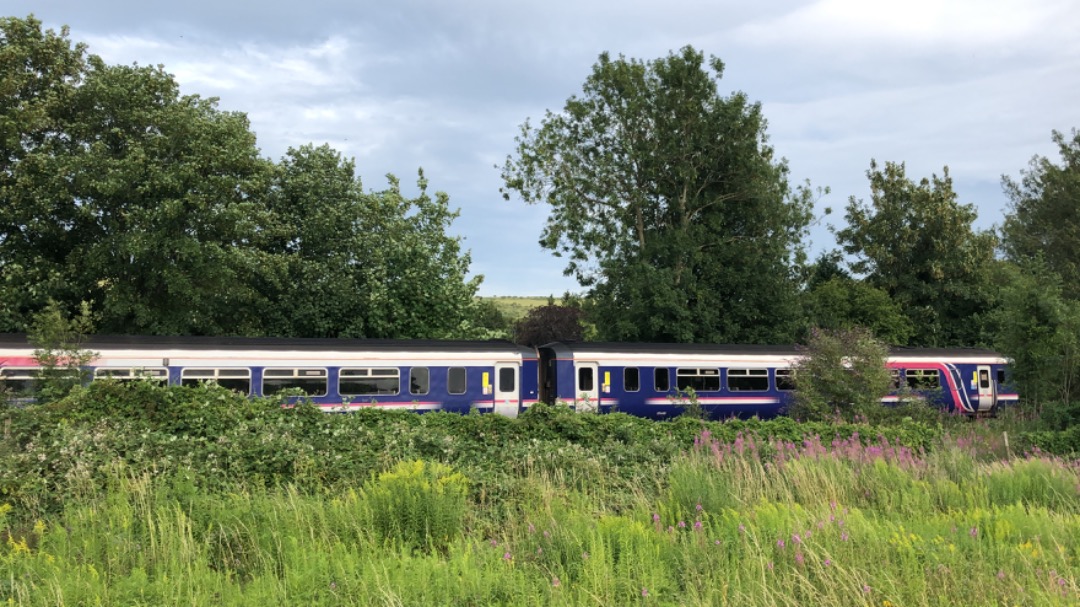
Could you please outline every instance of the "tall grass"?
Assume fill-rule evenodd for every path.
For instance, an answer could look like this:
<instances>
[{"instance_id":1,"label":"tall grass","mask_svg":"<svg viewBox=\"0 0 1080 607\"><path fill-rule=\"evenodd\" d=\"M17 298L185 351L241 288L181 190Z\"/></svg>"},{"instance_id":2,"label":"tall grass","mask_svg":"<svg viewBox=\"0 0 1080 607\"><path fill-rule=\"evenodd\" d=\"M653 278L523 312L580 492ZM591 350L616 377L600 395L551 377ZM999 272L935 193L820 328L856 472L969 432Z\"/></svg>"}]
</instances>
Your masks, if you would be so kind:
<instances>
[{"instance_id":1,"label":"tall grass","mask_svg":"<svg viewBox=\"0 0 1080 607\"><path fill-rule=\"evenodd\" d=\"M239 485L228 492L202 493L181 477L156 477L115 466L105 494L87 493L69 499L60 515L16 528L0 507L0 600L19 605L99 604L104 605L872 605L1071 605L1080 601L1080 470L1075 462L1036 454L1014 459L984 459L975 443L953 439L926 454L882 441L865 445L857 440L787 442L740 438L726 443L702 432L695 446L614 502L601 476L608 468L593 460L570 465L571 457L507 463L505 489L495 501L465 491L469 480L449 467L421 461L407 461L355 488L319 491Z\"/></svg>"}]
</instances>

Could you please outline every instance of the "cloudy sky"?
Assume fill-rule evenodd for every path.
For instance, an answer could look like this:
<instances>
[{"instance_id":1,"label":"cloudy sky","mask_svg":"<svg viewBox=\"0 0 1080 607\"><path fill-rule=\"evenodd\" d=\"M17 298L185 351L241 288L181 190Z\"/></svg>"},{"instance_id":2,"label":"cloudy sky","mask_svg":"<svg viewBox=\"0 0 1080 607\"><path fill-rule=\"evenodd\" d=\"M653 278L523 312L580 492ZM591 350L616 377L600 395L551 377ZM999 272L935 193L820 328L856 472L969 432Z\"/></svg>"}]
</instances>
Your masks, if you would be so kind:
<instances>
[{"instance_id":1,"label":"cloudy sky","mask_svg":"<svg viewBox=\"0 0 1080 607\"><path fill-rule=\"evenodd\" d=\"M812 252L835 246L826 225L840 225L847 197L869 198L866 173L870 160L907 162L909 178L927 177L948 165L961 200L978 206L981 228L1000 223L1007 201L1000 188L1001 175L1017 176L1035 154L1057 158L1050 131L1080 129L1080 4L1074 0L719 0L617 1L397 0L264 0L260 3L198 0L165 3L110 0L7 0L5 13L23 18L31 12L53 29L69 24L72 36L110 63L163 64L187 93L219 97L221 109L247 112L264 155L278 160L292 146L327 143L355 159L366 189L384 189L388 172L411 184L422 166L434 189L446 191L462 213L452 229L473 253L473 272L485 275L481 295L559 295L578 286L562 274L563 264L537 245L546 209L500 198L499 170L524 119L538 119L578 92L601 51L652 60L688 44L727 63L721 92L743 91L763 105L772 146L789 161L793 178L833 189L817 206L835 209L813 229Z\"/></svg>"}]
</instances>

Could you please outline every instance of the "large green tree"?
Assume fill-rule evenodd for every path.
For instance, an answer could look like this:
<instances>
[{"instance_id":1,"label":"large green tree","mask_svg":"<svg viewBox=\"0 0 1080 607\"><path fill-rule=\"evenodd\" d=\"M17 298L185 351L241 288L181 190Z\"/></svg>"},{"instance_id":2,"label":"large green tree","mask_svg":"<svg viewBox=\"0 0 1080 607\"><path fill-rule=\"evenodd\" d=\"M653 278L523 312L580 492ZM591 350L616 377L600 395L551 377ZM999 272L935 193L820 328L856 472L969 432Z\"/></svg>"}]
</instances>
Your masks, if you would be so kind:
<instances>
[{"instance_id":1,"label":"large green tree","mask_svg":"<svg viewBox=\"0 0 1080 607\"><path fill-rule=\"evenodd\" d=\"M1003 178L1004 188L1011 200L1011 207L1004 224L1003 233L1003 248L1010 259L1021 263L1042 257L1051 271L1061 277L1064 297L1080 300L1080 131L1073 130L1069 140L1062 132L1053 131L1053 140L1059 149L1061 164L1055 164L1048 158L1035 156L1018 182L1008 177Z\"/></svg>"},{"instance_id":2,"label":"large green tree","mask_svg":"<svg viewBox=\"0 0 1080 607\"><path fill-rule=\"evenodd\" d=\"M993 257L997 239L993 231L982 231L972 228L977 213L972 205L958 202L947 167L942 174L915 183L907 177L904 163L887 162L882 168L872 160L868 176L871 187L870 204L850 197L845 216L847 226L836 233L845 253L854 257L850 265L855 273L864 275L869 284L887 293L906 314L914 331L909 344L924 346L968 346L987 342L986 326L994 304L995 290L991 277L997 263Z\"/></svg>"},{"instance_id":3,"label":"large green tree","mask_svg":"<svg viewBox=\"0 0 1080 607\"><path fill-rule=\"evenodd\" d=\"M557 255L569 257L566 272L591 289L592 315L602 338L620 340L765 342L791 339L798 322L797 283L793 269L810 216L809 192L789 187L787 166L767 144L761 108L740 92L724 97L717 92L723 63L689 47L650 62L601 55L578 96L571 97L561 112L547 112L538 129L526 121L517 140L517 151L503 165L504 197L516 192L526 203L549 205L550 214L539 243Z\"/></svg>"},{"instance_id":4,"label":"large green tree","mask_svg":"<svg viewBox=\"0 0 1080 607\"><path fill-rule=\"evenodd\" d=\"M0 109L4 126L4 169L0 174L0 264L5 276L0 293L8 330L25 328L26 319L51 298L70 310L84 300L92 302L103 332L138 332L158 334L258 332L258 293L248 287L248 277L263 266L252 241L261 222L259 201L271 164L260 158L245 115L217 110L215 100L181 95L176 81L160 67L111 66L66 40L66 32L42 31L39 21L4 18L0 53L7 67Z\"/></svg>"},{"instance_id":5,"label":"large green tree","mask_svg":"<svg viewBox=\"0 0 1080 607\"><path fill-rule=\"evenodd\" d=\"M468 278L469 255L447 231L455 216L446 194L429 195L421 172L416 198L405 197L393 176L387 191L363 192L353 164L326 146L292 149L278 165L261 157L245 114L219 110L215 100L180 94L178 82L161 67L111 66L67 39L67 31L44 30L37 19L0 19L0 207L0 331L25 330L31 317L51 301L70 314L89 301L104 333L398 337L466 337L477 331L474 297L480 278Z\"/></svg>"}]
</instances>

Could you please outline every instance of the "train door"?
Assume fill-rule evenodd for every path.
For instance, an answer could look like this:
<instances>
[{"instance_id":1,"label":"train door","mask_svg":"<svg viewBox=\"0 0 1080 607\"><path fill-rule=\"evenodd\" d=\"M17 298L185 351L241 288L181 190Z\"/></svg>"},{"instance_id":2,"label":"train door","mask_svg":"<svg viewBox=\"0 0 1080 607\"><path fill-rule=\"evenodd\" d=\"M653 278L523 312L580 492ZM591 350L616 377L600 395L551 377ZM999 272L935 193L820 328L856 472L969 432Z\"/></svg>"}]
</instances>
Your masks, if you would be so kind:
<instances>
[{"instance_id":1,"label":"train door","mask_svg":"<svg viewBox=\"0 0 1080 607\"><path fill-rule=\"evenodd\" d=\"M996 410L997 400L997 387L996 382L992 374L992 368L988 365L979 365L976 370L978 395L978 412L988 412Z\"/></svg>"},{"instance_id":2,"label":"train door","mask_svg":"<svg viewBox=\"0 0 1080 607\"><path fill-rule=\"evenodd\" d=\"M578 411L598 411L600 393L599 388L598 363L576 363L575 367L576 373L576 403Z\"/></svg>"},{"instance_id":3,"label":"train door","mask_svg":"<svg viewBox=\"0 0 1080 607\"><path fill-rule=\"evenodd\" d=\"M520 389L519 365L511 363L496 363L495 368L494 412L509 417L517 417L520 409Z\"/></svg>"}]
</instances>

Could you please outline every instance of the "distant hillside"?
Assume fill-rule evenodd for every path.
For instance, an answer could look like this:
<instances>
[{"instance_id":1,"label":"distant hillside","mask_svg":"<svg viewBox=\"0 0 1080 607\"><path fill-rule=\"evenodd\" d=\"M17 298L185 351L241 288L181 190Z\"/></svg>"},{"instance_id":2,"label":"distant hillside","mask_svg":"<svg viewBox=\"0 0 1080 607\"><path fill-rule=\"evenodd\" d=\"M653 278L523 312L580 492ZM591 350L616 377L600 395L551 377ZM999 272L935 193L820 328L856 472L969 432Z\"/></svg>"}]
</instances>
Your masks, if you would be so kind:
<instances>
[{"instance_id":1,"label":"distant hillside","mask_svg":"<svg viewBox=\"0 0 1080 607\"><path fill-rule=\"evenodd\" d=\"M546 296L498 296L483 298L494 303L499 310L509 321L514 322L524 317L531 309L546 305L550 299Z\"/></svg>"}]
</instances>

